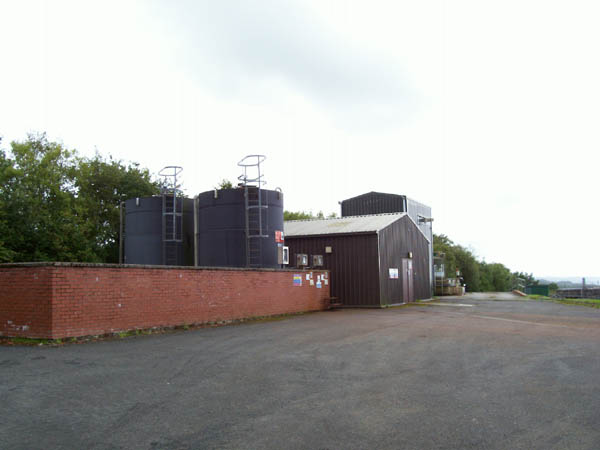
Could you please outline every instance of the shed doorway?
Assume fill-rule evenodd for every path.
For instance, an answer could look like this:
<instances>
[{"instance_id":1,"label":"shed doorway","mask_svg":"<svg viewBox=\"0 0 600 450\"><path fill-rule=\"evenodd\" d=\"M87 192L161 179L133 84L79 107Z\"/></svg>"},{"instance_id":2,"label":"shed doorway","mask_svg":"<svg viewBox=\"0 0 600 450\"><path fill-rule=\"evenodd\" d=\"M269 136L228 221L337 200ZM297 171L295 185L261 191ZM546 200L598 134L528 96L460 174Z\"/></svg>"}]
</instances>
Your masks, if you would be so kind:
<instances>
[{"instance_id":1,"label":"shed doorway","mask_svg":"<svg viewBox=\"0 0 600 450\"><path fill-rule=\"evenodd\" d=\"M403 295L403 299L404 303L414 302L414 285L413 274L412 259L404 258L402 261L402 275Z\"/></svg>"}]
</instances>

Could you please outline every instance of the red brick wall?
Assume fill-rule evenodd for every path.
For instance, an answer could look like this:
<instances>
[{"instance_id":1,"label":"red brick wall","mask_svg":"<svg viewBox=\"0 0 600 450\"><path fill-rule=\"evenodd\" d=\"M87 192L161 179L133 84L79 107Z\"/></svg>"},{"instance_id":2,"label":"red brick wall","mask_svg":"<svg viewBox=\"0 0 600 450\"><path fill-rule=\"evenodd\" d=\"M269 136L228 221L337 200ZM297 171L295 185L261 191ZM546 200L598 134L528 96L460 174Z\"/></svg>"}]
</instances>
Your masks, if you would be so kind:
<instances>
[{"instance_id":1,"label":"red brick wall","mask_svg":"<svg viewBox=\"0 0 600 450\"><path fill-rule=\"evenodd\" d=\"M22 336L49 337L52 332L52 267L35 266L31 267L0 268L0 334L7 336Z\"/></svg>"},{"instance_id":2,"label":"red brick wall","mask_svg":"<svg viewBox=\"0 0 600 450\"><path fill-rule=\"evenodd\" d=\"M0 267L0 333L6 336L21 336L47 338L59 338L101 334L131 329L178 325L255 317L325 309L328 303L329 285L318 289L307 282L303 271L241 270L182 268L164 268L132 266L128 267L66 264L55 264L46 266L14 267ZM303 286L293 286L293 273L303 273ZM314 279L325 271L314 271Z\"/></svg>"}]
</instances>

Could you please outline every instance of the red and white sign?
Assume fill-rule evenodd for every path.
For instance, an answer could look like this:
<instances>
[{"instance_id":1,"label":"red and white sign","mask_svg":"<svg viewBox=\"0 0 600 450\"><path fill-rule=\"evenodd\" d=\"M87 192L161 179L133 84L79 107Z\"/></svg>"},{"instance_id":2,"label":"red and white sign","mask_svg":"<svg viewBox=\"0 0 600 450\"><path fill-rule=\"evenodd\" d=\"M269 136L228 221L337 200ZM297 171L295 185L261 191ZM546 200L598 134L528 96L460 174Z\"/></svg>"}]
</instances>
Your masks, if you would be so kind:
<instances>
[{"instance_id":1,"label":"red and white sign","mask_svg":"<svg viewBox=\"0 0 600 450\"><path fill-rule=\"evenodd\" d=\"M283 243L284 241L284 235L283 231L277 231L276 229L275 234L275 241L278 243Z\"/></svg>"}]
</instances>

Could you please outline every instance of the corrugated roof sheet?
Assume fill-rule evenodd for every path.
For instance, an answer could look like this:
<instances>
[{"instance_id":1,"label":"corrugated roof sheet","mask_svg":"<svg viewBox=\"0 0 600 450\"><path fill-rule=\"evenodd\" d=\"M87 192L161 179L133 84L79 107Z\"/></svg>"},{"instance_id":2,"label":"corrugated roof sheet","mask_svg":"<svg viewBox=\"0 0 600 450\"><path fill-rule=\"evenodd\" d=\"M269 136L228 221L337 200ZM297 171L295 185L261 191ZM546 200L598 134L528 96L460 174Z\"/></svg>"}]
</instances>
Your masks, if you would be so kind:
<instances>
[{"instance_id":1,"label":"corrugated roof sheet","mask_svg":"<svg viewBox=\"0 0 600 450\"><path fill-rule=\"evenodd\" d=\"M366 232L376 232L385 228L397 220L406 215L406 213L390 213L388 214L383 214L359 216L352 216L340 218L287 221L284 222L284 236L300 236L353 233Z\"/></svg>"}]
</instances>

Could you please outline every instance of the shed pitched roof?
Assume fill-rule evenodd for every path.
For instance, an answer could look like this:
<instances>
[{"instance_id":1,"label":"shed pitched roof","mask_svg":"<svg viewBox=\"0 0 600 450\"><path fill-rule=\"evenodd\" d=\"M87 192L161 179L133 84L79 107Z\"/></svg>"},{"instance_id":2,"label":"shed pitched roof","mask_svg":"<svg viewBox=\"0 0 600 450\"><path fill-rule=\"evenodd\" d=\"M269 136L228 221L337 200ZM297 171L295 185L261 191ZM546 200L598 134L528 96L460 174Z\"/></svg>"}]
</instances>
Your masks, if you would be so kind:
<instances>
[{"instance_id":1,"label":"shed pitched roof","mask_svg":"<svg viewBox=\"0 0 600 450\"><path fill-rule=\"evenodd\" d=\"M284 233L286 237L300 236L338 234L377 232L385 228L399 219L407 215L406 213L391 213L384 214L357 216L351 216L340 218L284 221Z\"/></svg>"}]
</instances>

